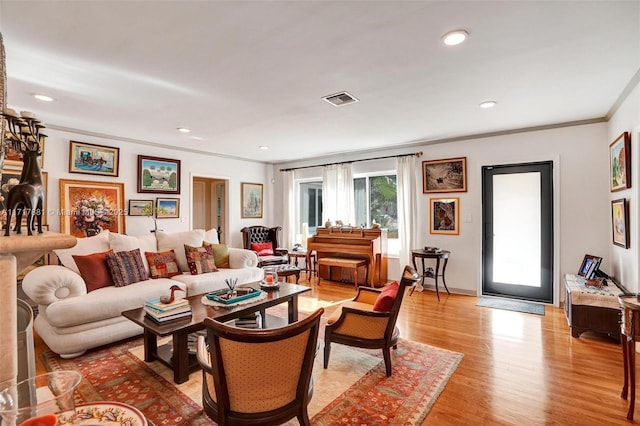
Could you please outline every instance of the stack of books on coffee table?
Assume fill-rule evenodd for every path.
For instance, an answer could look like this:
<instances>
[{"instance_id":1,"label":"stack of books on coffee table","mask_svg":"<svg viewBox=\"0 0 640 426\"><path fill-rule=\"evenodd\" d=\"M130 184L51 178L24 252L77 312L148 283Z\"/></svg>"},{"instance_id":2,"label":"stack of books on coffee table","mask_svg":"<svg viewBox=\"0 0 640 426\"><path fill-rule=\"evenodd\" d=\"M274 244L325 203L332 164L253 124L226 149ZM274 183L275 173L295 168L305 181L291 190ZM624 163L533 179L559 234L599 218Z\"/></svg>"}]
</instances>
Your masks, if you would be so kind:
<instances>
[{"instance_id":1,"label":"stack of books on coffee table","mask_svg":"<svg viewBox=\"0 0 640 426\"><path fill-rule=\"evenodd\" d=\"M191 316L192 313L190 305L186 299L177 299L170 303L162 303L159 299L156 299L145 302L144 309L147 317L158 323L162 323Z\"/></svg>"}]
</instances>

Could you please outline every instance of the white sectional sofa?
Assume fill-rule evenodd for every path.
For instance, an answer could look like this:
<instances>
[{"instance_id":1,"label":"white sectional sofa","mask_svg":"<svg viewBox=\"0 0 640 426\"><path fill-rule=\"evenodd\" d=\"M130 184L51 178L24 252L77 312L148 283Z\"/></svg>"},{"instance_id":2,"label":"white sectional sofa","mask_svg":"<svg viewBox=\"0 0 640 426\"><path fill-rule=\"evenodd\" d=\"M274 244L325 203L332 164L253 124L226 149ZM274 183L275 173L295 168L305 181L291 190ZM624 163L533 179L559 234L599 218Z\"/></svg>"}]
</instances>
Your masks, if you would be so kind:
<instances>
[{"instance_id":1,"label":"white sectional sofa","mask_svg":"<svg viewBox=\"0 0 640 426\"><path fill-rule=\"evenodd\" d=\"M228 268L218 268L218 271L191 275L187 266L184 245L201 247L204 242L218 244L216 231L195 230L176 233L158 233L137 237L103 232L93 237L80 239L74 248L54 251L63 265L49 265L36 268L25 276L22 283L23 290L38 306L39 313L34 322L34 328L50 349L64 358L79 356L89 349L141 334L142 328L121 316L121 312L143 306L144 302L169 294L171 285L178 285L186 293L176 292L178 297L204 293L226 287L225 278L238 278L239 283L255 282L263 279L263 270L257 267L258 259L254 251L228 247ZM75 263L73 255L87 255L109 251L122 252L140 250L146 272L151 271L144 252L161 252L173 249L181 272L177 275L166 278L149 279L119 287L112 285L96 289L88 288Z\"/></svg>"}]
</instances>

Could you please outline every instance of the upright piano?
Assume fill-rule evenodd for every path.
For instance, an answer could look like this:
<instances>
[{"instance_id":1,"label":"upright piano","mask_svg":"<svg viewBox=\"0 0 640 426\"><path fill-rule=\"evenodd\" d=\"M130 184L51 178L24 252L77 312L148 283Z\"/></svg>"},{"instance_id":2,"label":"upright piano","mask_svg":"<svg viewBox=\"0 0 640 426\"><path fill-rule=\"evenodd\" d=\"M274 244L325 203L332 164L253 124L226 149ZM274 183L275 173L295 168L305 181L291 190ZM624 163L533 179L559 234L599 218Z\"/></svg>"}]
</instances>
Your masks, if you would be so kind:
<instances>
[{"instance_id":1,"label":"upright piano","mask_svg":"<svg viewBox=\"0 0 640 426\"><path fill-rule=\"evenodd\" d=\"M372 229L349 227L334 227L326 228L318 227L316 234L307 239L307 254L316 251L317 259L328 257L362 258L369 260L369 281L364 283L364 274L361 274L360 284L372 286L385 285L387 278L387 230L381 229ZM344 276L340 268L321 267L318 272L321 278L335 281L344 281Z\"/></svg>"}]
</instances>

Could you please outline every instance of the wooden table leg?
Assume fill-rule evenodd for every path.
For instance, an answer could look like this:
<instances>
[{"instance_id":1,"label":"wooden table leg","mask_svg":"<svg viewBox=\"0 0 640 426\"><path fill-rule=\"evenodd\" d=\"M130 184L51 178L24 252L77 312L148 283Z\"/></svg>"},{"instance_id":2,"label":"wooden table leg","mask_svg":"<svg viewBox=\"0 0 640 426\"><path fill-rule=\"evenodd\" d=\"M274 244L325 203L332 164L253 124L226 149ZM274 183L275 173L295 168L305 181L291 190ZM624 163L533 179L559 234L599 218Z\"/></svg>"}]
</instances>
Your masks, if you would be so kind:
<instances>
[{"instance_id":1,"label":"wooden table leg","mask_svg":"<svg viewBox=\"0 0 640 426\"><path fill-rule=\"evenodd\" d=\"M158 359L158 355L157 350L158 350L157 341L157 336L146 329L144 331L144 358L146 362L151 362Z\"/></svg>"},{"instance_id":2,"label":"wooden table leg","mask_svg":"<svg viewBox=\"0 0 640 426\"><path fill-rule=\"evenodd\" d=\"M629 400L629 409L627 415L627 419L633 420L635 400L635 341L631 338L627 343L628 368L629 374L630 397Z\"/></svg>"},{"instance_id":3,"label":"wooden table leg","mask_svg":"<svg viewBox=\"0 0 640 426\"><path fill-rule=\"evenodd\" d=\"M436 267L434 273L435 289L436 287L437 300L440 301L438 283L438 277L440 266L440 257L436 258Z\"/></svg>"},{"instance_id":4,"label":"wooden table leg","mask_svg":"<svg viewBox=\"0 0 640 426\"><path fill-rule=\"evenodd\" d=\"M450 292L447 286L445 276L446 269L448 261L448 257L447 256L444 260L444 262L441 277L442 275L442 280L446 291L447 291L448 294L450 294Z\"/></svg>"},{"instance_id":5,"label":"wooden table leg","mask_svg":"<svg viewBox=\"0 0 640 426\"><path fill-rule=\"evenodd\" d=\"M620 336L623 358L624 374L623 387L621 393L621 398L626 400L628 395L628 363L627 342L627 338L622 332Z\"/></svg>"},{"instance_id":6,"label":"wooden table leg","mask_svg":"<svg viewBox=\"0 0 640 426\"><path fill-rule=\"evenodd\" d=\"M298 319L298 299L297 295L293 295L289 298L288 303L288 316L289 324L291 324L297 321Z\"/></svg>"},{"instance_id":7,"label":"wooden table leg","mask_svg":"<svg viewBox=\"0 0 640 426\"><path fill-rule=\"evenodd\" d=\"M189 365L188 342L188 333L175 333L173 336L173 351L172 358L174 374L174 382L178 384L188 381L189 377Z\"/></svg>"}]
</instances>

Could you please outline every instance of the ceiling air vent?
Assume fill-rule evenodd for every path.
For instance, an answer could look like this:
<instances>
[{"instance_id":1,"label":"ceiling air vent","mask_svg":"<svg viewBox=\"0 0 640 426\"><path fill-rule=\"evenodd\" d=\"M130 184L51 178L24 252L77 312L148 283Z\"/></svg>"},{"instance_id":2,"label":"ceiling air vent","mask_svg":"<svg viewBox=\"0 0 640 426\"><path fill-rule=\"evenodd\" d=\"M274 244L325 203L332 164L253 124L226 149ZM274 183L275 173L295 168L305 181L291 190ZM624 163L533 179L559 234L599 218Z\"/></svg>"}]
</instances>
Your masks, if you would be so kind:
<instances>
[{"instance_id":1,"label":"ceiling air vent","mask_svg":"<svg viewBox=\"0 0 640 426\"><path fill-rule=\"evenodd\" d=\"M353 103L360 101L359 100L346 92L342 92L334 94L321 98L335 106L341 106Z\"/></svg>"}]
</instances>

